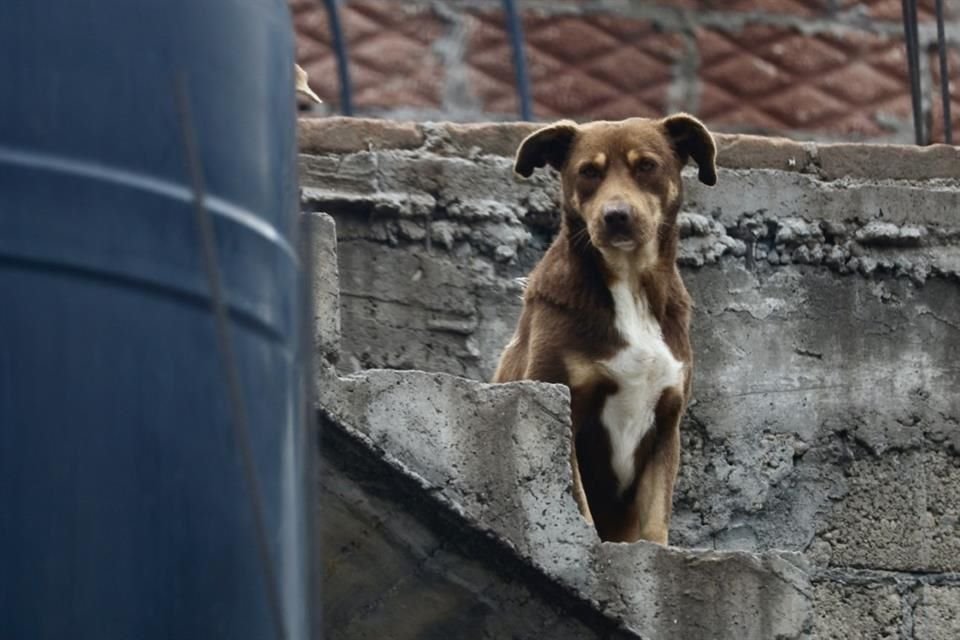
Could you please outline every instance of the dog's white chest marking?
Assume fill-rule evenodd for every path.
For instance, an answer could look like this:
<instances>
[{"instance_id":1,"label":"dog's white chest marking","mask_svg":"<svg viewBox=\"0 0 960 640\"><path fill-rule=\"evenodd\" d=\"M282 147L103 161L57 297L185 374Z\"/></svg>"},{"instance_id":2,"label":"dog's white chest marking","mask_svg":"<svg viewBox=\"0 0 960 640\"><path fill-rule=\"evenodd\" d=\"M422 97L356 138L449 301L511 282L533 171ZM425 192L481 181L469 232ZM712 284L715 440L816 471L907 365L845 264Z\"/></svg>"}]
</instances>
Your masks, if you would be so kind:
<instances>
[{"instance_id":1,"label":"dog's white chest marking","mask_svg":"<svg viewBox=\"0 0 960 640\"><path fill-rule=\"evenodd\" d=\"M613 470L617 477L620 492L624 491L633 481L635 473L635 451L641 440L653 424L655 409L663 390L681 384L684 365L675 358L664 340L660 326L650 310L646 298L635 296L626 283L618 282L611 287L615 310L615 326L627 345L613 357L600 363L619 387L617 392L607 397L601 416L601 420L610 438Z\"/></svg>"}]
</instances>

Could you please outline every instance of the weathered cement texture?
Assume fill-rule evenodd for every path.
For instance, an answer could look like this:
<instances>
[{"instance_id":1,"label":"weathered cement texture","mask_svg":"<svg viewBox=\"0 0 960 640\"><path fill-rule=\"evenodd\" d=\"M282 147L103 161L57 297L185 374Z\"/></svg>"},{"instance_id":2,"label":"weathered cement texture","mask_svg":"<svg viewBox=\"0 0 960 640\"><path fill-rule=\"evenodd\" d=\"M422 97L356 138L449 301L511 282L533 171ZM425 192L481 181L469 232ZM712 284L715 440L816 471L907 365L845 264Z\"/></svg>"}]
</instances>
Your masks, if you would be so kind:
<instances>
[{"instance_id":1,"label":"weathered cement texture","mask_svg":"<svg viewBox=\"0 0 960 640\"><path fill-rule=\"evenodd\" d=\"M313 337L318 357L324 362L318 362L317 366L325 366L336 361L339 356L340 344L340 330L339 277L337 261L336 228L334 220L324 213L314 212L302 215L302 223L304 248L302 253L314 268L310 278L311 292Z\"/></svg>"},{"instance_id":2,"label":"weathered cement texture","mask_svg":"<svg viewBox=\"0 0 960 640\"><path fill-rule=\"evenodd\" d=\"M948 640L960 637L960 584L955 584L951 586L924 586L920 590L913 618L916 637L932 640Z\"/></svg>"},{"instance_id":3,"label":"weathered cement texture","mask_svg":"<svg viewBox=\"0 0 960 640\"><path fill-rule=\"evenodd\" d=\"M817 586L815 590L817 603L815 628L817 640L864 640L897 639L910 636L901 636L902 624L903 599L893 584L869 585L858 589L849 585L839 585L835 583L825 583ZM929 636L916 636L923 639Z\"/></svg>"},{"instance_id":4,"label":"weathered cement texture","mask_svg":"<svg viewBox=\"0 0 960 640\"><path fill-rule=\"evenodd\" d=\"M712 190L688 180L687 206L681 220L683 274L694 298L695 398L684 426L684 452L670 541L681 546L747 550L784 549L806 552L816 572L815 606L858 620L875 591L894 577L902 600L897 622L904 638L922 637L915 609L919 588L943 587L947 603L955 603L960 547L960 367L960 150L848 145L825 146L740 136L721 136L720 184ZM521 288L513 279L527 274L556 229L556 184L551 174L539 171L531 182L513 179L507 154L530 125L422 125L422 147L326 152L319 130L302 165L306 207L328 210L338 221L343 313L342 372L374 367L433 369L486 380L514 326ZM947 615L951 608L938 603L925 616ZM352 121L361 140L366 121Z\"/></svg>"},{"instance_id":5,"label":"weathered cement texture","mask_svg":"<svg viewBox=\"0 0 960 640\"><path fill-rule=\"evenodd\" d=\"M564 386L529 383L490 385L438 373L371 371L339 380L326 373L317 378L317 398L325 419L326 463L320 478L320 538L322 563L315 566L326 612L322 631L330 638L358 638L390 628L392 637L427 638L464 637L592 637L598 630L537 598L528 588L457 554L436 560L442 541L405 512L401 502L371 497L346 476L359 473L344 449L328 451L337 439L360 443L354 447L380 460L463 522L462 526L492 537L519 563L565 590L582 608L596 612L624 638L801 638L809 632L811 589L802 559L791 553L689 552L649 545L600 544L592 528L580 516L571 494L569 392ZM318 325L336 329L337 296L329 291L335 247L314 252L318 277L314 289ZM335 229L326 216L315 214L307 235L312 247L320 247ZM318 331L314 345L322 356L337 337ZM377 483L377 475L365 474L365 483Z\"/></svg>"},{"instance_id":6,"label":"weathered cement texture","mask_svg":"<svg viewBox=\"0 0 960 640\"><path fill-rule=\"evenodd\" d=\"M315 495L312 583L320 601L314 602L313 637L347 640L382 636L386 632L395 640L533 638L581 639L627 637L615 630L617 623L588 605L569 606L570 598L557 600L557 588L541 577L541 588L532 590L518 574L529 573L512 553L507 553L509 567L499 567L487 544L465 545L465 541L482 534L473 522L460 517L455 504L449 518L437 517L435 500L422 492L418 477L390 467L378 454L347 434L342 426L326 420L321 426L321 456L313 462ZM329 216L319 213L304 214L304 256L313 267L312 290L316 374L314 379L316 395L323 400L341 388L332 364L339 341L339 308L335 225ZM579 610L583 623L570 609Z\"/></svg>"},{"instance_id":7,"label":"weathered cement texture","mask_svg":"<svg viewBox=\"0 0 960 640\"><path fill-rule=\"evenodd\" d=\"M319 582L323 605L323 625L315 637L336 640L389 637L395 640L426 640L522 638L552 638L575 640L603 637L539 593L491 565L488 557L480 553L466 554L452 541L464 536L450 526L442 531L424 524L422 514L411 508L411 499L402 497L394 477L360 461L363 456L350 451L329 436L324 441L317 496L320 513L317 535L321 557Z\"/></svg>"},{"instance_id":8,"label":"weathered cement texture","mask_svg":"<svg viewBox=\"0 0 960 640\"><path fill-rule=\"evenodd\" d=\"M338 385L327 385L320 398L321 409L335 423L378 452L391 464L419 480L422 488L481 530L506 543L520 558L643 638L801 638L809 625L810 586L801 561L795 554L770 552L758 555L741 552L684 551L647 544L601 544L593 531L580 516L571 494L569 396L566 387L533 383L489 385L447 375L421 372L373 370L342 379Z\"/></svg>"}]
</instances>

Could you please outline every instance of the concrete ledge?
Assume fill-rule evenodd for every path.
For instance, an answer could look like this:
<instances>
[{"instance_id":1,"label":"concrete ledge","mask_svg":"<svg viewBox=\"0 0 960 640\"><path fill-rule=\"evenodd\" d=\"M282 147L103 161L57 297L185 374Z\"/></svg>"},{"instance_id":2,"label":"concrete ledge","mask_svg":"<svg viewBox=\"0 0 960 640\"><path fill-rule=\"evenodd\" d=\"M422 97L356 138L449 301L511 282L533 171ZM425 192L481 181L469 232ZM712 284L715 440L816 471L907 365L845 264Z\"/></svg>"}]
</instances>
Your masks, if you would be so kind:
<instances>
[{"instance_id":1,"label":"concrete ledge","mask_svg":"<svg viewBox=\"0 0 960 640\"><path fill-rule=\"evenodd\" d=\"M571 492L569 394L564 386L538 383L485 384L443 374L408 371L369 370L325 386L320 393L320 408L331 420L420 484L424 490L461 516L471 526L499 539L523 561L616 621L635 637L668 639L711 638L769 639L805 637L811 625L811 589L805 565L798 554L779 552L762 553L689 551L647 544L601 544L577 510Z\"/></svg>"},{"instance_id":2,"label":"concrete ledge","mask_svg":"<svg viewBox=\"0 0 960 640\"><path fill-rule=\"evenodd\" d=\"M779 267L797 263L819 265L838 273L889 273L922 283L930 277L953 277L960 272L960 256L954 239L960 235L960 191L955 180L902 180L854 178L821 179L815 159L819 150L808 144L749 136L723 137L720 155L729 166L720 167L718 185L709 188L697 182L692 165L685 172L685 205L680 220L682 241L679 261L682 266L701 267L730 255L749 264L760 261ZM344 225L344 238L361 237L392 245L419 244L426 249L478 252L499 264L511 264L543 233L552 233L558 223L558 188L555 171L537 171L529 180L515 177L511 158L501 155L475 155L476 149L446 154L435 151L454 143L448 134L456 127L467 140L473 135L503 148L513 144L510 136L527 132L519 125L422 125L427 134L423 149L364 151L339 155L301 155L301 175L305 203L312 209L335 212ZM894 150L903 163L915 154L937 165L940 176L950 168L943 155L953 148L924 149L847 145L830 148L827 167L838 176L854 160L855 150ZM356 225L343 218L354 214ZM746 167L753 161L762 168Z\"/></svg>"},{"instance_id":3,"label":"concrete ledge","mask_svg":"<svg viewBox=\"0 0 960 640\"><path fill-rule=\"evenodd\" d=\"M960 179L960 147L941 145L922 147L902 145L840 144L820 144L748 135L718 134L718 165L729 169L760 168L815 174L828 181L846 177L855 178L905 180ZM329 153L347 153L372 150L406 150L419 149L443 155L474 156L478 154L511 157L522 139L542 124L525 122L464 124L450 123L418 123L359 118L302 118L299 125L300 151L306 154Z\"/></svg>"},{"instance_id":4,"label":"concrete ledge","mask_svg":"<svg viewBox=\"0 0 960 640\"><path fill-rule=\"evenodd\" d=\"M320 119L306 118L299 120L299 145L301 153L340 153L374 149L409 149L421 146L424 140L422 129L416 124L373 119L338 117Z\"/></svg>"},{"instance_id":5,"label":"concrete ledge","mask_svg":"<svg viewBox=\"0 0 960 640\"><path fill-rule=\"evenodd\" d=\"M849 176L877 179L903 180L954 179L960 177L960 147L937 144L925 147L900 145L824 144L817 148L823 177L828 180Z\"/></svg>"}]
</instances>

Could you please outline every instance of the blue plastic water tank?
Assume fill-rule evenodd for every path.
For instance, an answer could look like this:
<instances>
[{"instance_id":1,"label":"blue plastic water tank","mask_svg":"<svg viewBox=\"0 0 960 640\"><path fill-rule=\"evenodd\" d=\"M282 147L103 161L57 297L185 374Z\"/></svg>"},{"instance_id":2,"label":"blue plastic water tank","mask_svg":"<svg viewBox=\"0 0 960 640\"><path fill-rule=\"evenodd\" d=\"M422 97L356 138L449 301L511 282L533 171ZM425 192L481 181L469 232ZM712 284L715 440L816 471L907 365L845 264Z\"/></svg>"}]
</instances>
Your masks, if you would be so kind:
<instances>
[{"instance_id":1,"label":"blue plastic water tank","mask_svg":"<svg viewBox=\"0 0 960 640\"><path fill-rule=\"evenodd\" d=\"M297 208L292 26L284 0L100 0L96 2L5 0L0 5L0 637L4 640L84 639L263 639L276 637L264 568L258 555L254 515L232 426L226 374L217 343L175 92L178 75L185 79L213 223L258 482L263 492L263 517L287 638L306 637L302 380L298 352L298 278L293 233Z\"/></svg>"}]
</instances>

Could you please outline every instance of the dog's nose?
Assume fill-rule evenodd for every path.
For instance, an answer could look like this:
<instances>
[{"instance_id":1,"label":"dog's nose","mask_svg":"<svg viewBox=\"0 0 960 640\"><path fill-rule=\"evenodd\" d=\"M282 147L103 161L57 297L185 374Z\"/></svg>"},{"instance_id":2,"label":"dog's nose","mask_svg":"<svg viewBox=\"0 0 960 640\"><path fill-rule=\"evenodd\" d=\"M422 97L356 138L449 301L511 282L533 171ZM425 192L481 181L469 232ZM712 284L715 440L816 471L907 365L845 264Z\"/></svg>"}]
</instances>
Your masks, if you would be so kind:
<instances>
[{"instance_id":1,"label":"dog's nose","mask_svg":"<svg viewBox=\"0 0 960 640\"><path fill-rule=\"evenodd\" d=\"M623 229L627 227L629 222L630 212L629 206L625 203L620 202L606 203L603 208L603 219L606 226L611 229Z\"/></svg>"}]
</instances>

